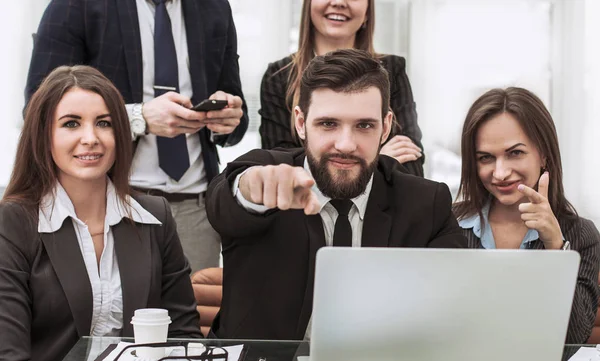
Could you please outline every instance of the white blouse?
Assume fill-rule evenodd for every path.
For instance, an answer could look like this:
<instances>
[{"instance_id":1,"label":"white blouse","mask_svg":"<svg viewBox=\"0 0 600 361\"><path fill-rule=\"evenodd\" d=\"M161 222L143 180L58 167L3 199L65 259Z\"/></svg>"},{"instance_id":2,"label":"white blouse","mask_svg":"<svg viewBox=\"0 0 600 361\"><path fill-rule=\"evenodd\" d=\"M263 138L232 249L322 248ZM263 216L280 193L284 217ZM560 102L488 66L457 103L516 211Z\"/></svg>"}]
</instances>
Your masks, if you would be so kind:
<instances>
[{"instance_id":1,"label":"white blouse","mask_svg":"<svg viewBox=\"0 0 600 361\"><path fill-rule=\"evenodd\" d=\"M120 201L117 195L113 183L108 179L106 197L107 201L104 228L104 248L98 265L92 237L86 223L79 219L75 213L74 207L64 188L57 182L55 189L43 198L39 210L38 233L53 233L59 230L67 217L71 218L91 285L93 297L93 309L90 336L119 336L123 326L123 304L120 274L114 247L114 239L111 227L117 224L130 213L133 221L146 224L162 224L156 218L132 198L128 197L129 206Z\"/></svg>"}]
</instances>

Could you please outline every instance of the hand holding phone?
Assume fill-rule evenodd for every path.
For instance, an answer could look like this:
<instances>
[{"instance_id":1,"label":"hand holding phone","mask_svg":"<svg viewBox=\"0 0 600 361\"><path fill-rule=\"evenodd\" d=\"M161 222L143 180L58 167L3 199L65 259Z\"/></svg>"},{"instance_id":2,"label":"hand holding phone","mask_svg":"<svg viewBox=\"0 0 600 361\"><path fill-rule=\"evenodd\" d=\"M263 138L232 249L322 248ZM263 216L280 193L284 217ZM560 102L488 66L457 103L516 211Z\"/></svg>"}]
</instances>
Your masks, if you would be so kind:
<instances>
[{"instance_id":1,"label":"hand holding phone","mask_svg":"<svg viewBox=\"0 0 600 361\"><path fill-rule=\"evenodd\" d=\"M211 95L209 99L202 102L191 109L206 112L201 122L205 124L208 129L214 133L221 134L230 134L238 126L243 115L243 109L242 111L243 102L241 98L221 91L218 91Z\"/></svg>"},{"instance_id":2,"label":"hand holding phone","mask_svg":"<svg viewBox=\"0 0 600 361\"><path fill-rule=\"evenodd\" d=\"M194 106L190 109L197 111L210 111L221 110L225 108L228 104L228 100L220 100L206 99Z\"/></svg>"}]
</instances>

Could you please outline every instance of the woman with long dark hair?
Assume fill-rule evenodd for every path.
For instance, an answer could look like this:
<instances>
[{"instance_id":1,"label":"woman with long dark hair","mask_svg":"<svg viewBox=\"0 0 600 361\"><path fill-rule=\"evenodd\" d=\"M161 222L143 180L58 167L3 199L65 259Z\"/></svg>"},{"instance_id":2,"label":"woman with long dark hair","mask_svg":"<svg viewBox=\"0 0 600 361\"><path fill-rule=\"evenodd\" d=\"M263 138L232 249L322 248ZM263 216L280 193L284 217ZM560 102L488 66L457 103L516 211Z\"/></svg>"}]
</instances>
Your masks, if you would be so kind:
<instances>
[{"instance_id":1,"label":"woman with long dark hair","mask_svg":"<svg viewBox=\"0 0 600 361\"><path fill-rule=\"evenodd\" d=\"M200 337L199 320L189 276L190 268L184 256L169 207L164 199L146 195L132 195L128 182L132 155L131 133L123 100L115 87L98 70L85 66L63 66L56 69L44 80L28 104L23 128L17 151L13 173L0 205L0 353L0 360L61 360L81 336L133 336L131 318L135 309L152 307L168 309L172 322L169 328L169 337Z\"/></svg>"},{"instance_id":2,"label":"woman with long dark hair","mask_svg":"<svg viewBox=\"0 0 600 361\"><path fill-rule=\"evenodd\" d=\"M493 89L482 95L471 107L466 117L462 134L462 172L459 193L460 202L455 205L454 210L471 248L538 249L572 249L579 252L581 260L566 342L571 343L585 343L591 333L598 305L598 274L600 262L600 235L591 221L578 216L574 208L566 199L562 183L562 168L557 135L551 115L538 97L526 89L513 87L505 89Z\"/></svg>"},{"instance_id":3,"label":"woman with long dark hair","mask_svg":"<svg viewBox=\"0 0 600 361\"><path fill-rule=\"evenodd\" d=\"M269 149L280 147L292 148L302 146L295 133L292 110L298 103L298 91L302 73L312 58L337 49L354 48L367 51L374 55L373 40L375 25L375 0L303 0L299 46L297 52L269 65L261 83L261 120L260 131L262 148ZM416 108L406 70L406 59L392 55L379 55L380 60L388 72L390 83L390 107L396 118L393 130L380 153L393 157L405 166L410 173L423 177L423 160L421 138L421 131L417 122Z\"/></svg>"}]
</instances>

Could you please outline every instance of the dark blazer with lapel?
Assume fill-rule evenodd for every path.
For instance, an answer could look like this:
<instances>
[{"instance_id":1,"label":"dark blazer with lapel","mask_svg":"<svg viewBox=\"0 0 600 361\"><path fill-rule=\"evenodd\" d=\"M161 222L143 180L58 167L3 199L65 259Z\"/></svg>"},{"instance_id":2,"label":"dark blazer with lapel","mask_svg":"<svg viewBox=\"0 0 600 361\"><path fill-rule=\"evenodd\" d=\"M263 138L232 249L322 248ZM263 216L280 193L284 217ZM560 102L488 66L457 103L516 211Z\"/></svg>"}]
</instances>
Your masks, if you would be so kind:
<instances>
[{"instance_id":1,"label":"dark blazer with lapel","mask_svg":"<svg viewBox=\"0 0 600 361\"><path fill-rule=\"evenodd\" d=\"M305 216L302 210L270 211L263 215L252 214L244 210L233 197L232 188L235 177L250 166L272 164L287 164L302 167L305 158L303 149L285 150L254 150L232 162L209 186L207 194L207 213L209 221L222 237L224 264L223 300L220 312L212 325L215 336L222 338L283 339L303 339L312 310L312 299L316 250L325 245L325 238L320 215ZM466 247L466 241L451 211L451 195L446 185L403 173L403 168L392 158L381 155L364 217L362 247Z\"/></svg>"},{"instance_id":2,"label":"dark blazer with lapel","mask_svg":"<svg viewBox=\"0 0 600 361\"><path fill-rule=\"evenodd\" d=\"M571 248L579 253L581 258L568 328L565 343L572 344L579 344L586 343L593 329L598 309L598 302L600 295L598 283L598 277L600 265L600 235L593 222L579 216L575 221L560 218L559 222L564 238L570 242ZM469 248L482 248L481 239L475 235L471 227L462 231L467 238ZM529 244L529 249L544 250L544 243L538 239Z\"/></svg>"},{"instance_id":3,"label":"dark blazer with lapel","mask_svg":"<svg viewBox=\"0 0 600 361\"><path fill-rule=\"evenodd\" d=\"M301 143L292 136L290 120L291 116L291 104L287 102L286 96L291 68L292 57L288 56L275 62L270 63L263 77L260 90L261 108L259 112L261 116L261 122L259 130L263 149L271 149L280 147L287 148L301 147ZM414 101L411 86L406 71L406 62L405 58L393 55L385 55L380 58L383 66L388 72L390 84L390 106L398 120L393 128L388 139L396 135L404 135L408 137L418 146L423 149L421 141L422 135L417 119L416 105ZM417 160L404 163L403 166L412 174L423 177L423 170L424 156Z\"/></svg>"},{"instance_id":4,"label":"dark blazer with lapel","mask_svg":"<svg viewBox=\"0 0 600 361\"><path fill-rule=\"evenodd\" d=\"M22 207L15 204L0 204L0 296L0 360L61 360L81 337L89 335L92 318L92 289L71 219L67 217L60 230L51 234L41 234L37 232L37 219L29 221ZM115 242L115 251L120 271L123 296L123 327L122 336L134 336L130 321L136 308L167 308L172 321L169 327L169 337L201 337L198 314L189 276L190 268L184 255L176 231L176 227L167 203L163 198L141 195L134 198L160 221L162 225L132 224L123 220L112 228Z\"/></svg>"},{"instance_id":5,"label":"dark blazer with lapel","mask_svg":"<svg viewBox=\"0 0 600 361\"><path fill-rule=\"evenodd\" d=\"M99 70L114 83L121 93L126 103L141 103L143 95L142 52L136 0L52 0L48 6L43 16L36 34L25 94L27 103L45 76L58 66L80 64L91 65ZM181 0L187 36L189 63L193 92L192 103L197 104L218 90L243 97L240 80L237 50L237 36L228 0ZM230 135L214 136L214 144L210 139L210 131L204 127L199 133L207 175L209 182L218 172L218 156L215 143L224 146L238 144L248 128L247 108L244 101L244 114L237 128Z\"/></svg>"}]
</instances>

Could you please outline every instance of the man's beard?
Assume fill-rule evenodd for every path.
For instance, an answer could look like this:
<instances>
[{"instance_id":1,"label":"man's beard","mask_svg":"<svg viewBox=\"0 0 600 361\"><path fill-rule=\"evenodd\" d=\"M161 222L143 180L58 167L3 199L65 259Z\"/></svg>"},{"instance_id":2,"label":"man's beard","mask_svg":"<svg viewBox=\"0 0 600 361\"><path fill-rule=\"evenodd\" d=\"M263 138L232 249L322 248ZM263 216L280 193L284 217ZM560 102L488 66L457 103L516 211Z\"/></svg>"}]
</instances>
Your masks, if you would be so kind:
<instances>
[{"instance_id":1,"label":"man's beard","mask_svg":"<svg viewBox=\"0 0 600 361\"><path fill-rule=\"evenodd\" d=\"M322 155L319 162L310 151L308 145L308 137L305 141L305 150L309 167L318 188L324 195L332 199L352 199L364 193L367 185L377 165L378 159L378 154L375 158L369 165L365 160L356 156L342 153L327 153ZM358 176L352 180L351 175L354 170L345 170L339 169L332 171L337 174L333 176L328 168L328 161L332 158L351 160L359 162L360 168Z\"/></svg>"}]
</instances>

